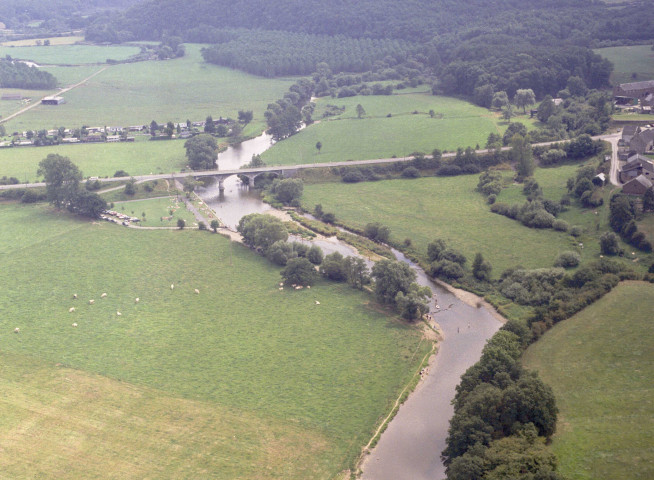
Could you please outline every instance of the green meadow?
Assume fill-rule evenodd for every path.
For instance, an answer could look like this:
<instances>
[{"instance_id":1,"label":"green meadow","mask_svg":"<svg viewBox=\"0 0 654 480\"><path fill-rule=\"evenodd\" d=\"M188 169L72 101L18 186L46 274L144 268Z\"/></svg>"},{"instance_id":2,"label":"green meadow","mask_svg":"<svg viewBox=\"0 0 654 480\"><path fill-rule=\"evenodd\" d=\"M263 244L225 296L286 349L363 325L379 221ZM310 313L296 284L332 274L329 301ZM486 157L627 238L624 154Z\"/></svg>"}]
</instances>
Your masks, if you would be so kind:
<instances>
[{"instance_id":1,"label":"green meadow","mask_svg":"<svg viewBox=\"0 0 654 480\"><path fill-rule=\"evenodd\" d=\"M86 222L52 211L49 206L5 204L0 205L0 253L3 257L0 332L1 369L0 437L3 474L13 479L39 470L45 477L102 478L101 467L115 469L115 478L163 477L168 478L331 478L350 466L429 348L418 330L398 322L374 306L369 297L342 284L320 282L308 291L278 290L279 270L247 249L216 234L194 230L136 230L104 222Z\"/></svg>"},{"instance_id":2,"label":"green meadow","mask_svg":"<svg viewBox=\"0 0 654 480\"><path fill-rule=\"evenodd\" d=\"M83 125L128 125L149 124L153 119L159 123L203 120L209 115L237 118L238 110L254 110L254 120L245 131L246 135L260 133L265 125L264 112L268 103L282 97L294 80L290 79L265 79L233 70L203 63L200 53L201 45L186 45L186 57L164 61L148 61L107 66L106 70L82 85L64 94L66 104L55 106L40 106L7 123L7 131L49 128L63 126L74 128ZM58 70L50 69L56 77Z\"/></svg>"},{"instance_id":3,"label":"green meadow","mask_svg":"<svg viewBox=\"0 0 654 480\"><path fill-rule=\"evenodd\" d=\"M436 148L452 151L459 147L485 145L489 133L502 133L509 125L500 120L496 113L456 98L435 96L422 92L384 96L361 96L337 99L327 98L318 98L313 118L317 122L289 138L276 144L261 156L270 165L284 164L329 162L380 158L403 157L415 151L430 153ZM344 112L337 116L321 118L328 104L344 107ZM355 109L360 103L367 114L359 119ZM321 141L322 148L319 152L314 145ZM531 120L520 117L524 122L531 124ZM428 113L434 109L434 118Z\"/></svg>"},{"instance_id":4,"label":"green meadow","mask_svg":"<svg viewBox=\"0 0 654 480\"><path fill-rule=\"evenodd\" d=\"M523 358L525 367L539 371L540 378L554 389L560 414L552 447L558 458L559 470L569 480L610 480L618 478L627 480L654 478L654 393L651 380L654 375L654 351L651 340L654 330L652 319L654 308L654 284L630 282L620 285L604 297L573 317L558 324L527 350Z\"/></svg>"},{"instance_id":5,"label":"green meadow","mask_svg":"<svg viewBox=\"0 0 654 480\"><path fill-rule=\"evenodd\" d=\"M78 36L63 36L61 37L51 37L46 40L50 40L50 45L69 45L84 41L84 37ZM8 41L0 43L1 46L11 46L18 47L33 46L37 46L36 42L38 41L42 42L47 39L41 38L37 39L33 38L31 39L27 39Z\"/></svg>"},{"instance_id":6,"label":"green meadow","mask_svg":"<svg viewBox=\"0 0 654 480\"><path fill-rule=\"evenodd\" d=\"M186 222L186 226L193 227L196 221L194 215L186 209L182 200L177 200L176 196L172 195L165 197L144 199L115 202L113 210L122 213L140 218L139 225L146 227L171 227L176 228L178 219L182 219Z\"/></svg>"},{"instance_id":7,"label":"green meadow","mask_svg":"<svg viewBox=\"0 0 654 480\"><path fill-rule=\"evenodd\" d=\"M140 48L133 46L115 46L85 45L66 44L62 45L38 46L0 46L0 55L4 57L9 54L12 58L23 60L28 60L38 64L51 65L76 65L106 63L106 59L124 60L140 52Z\"/></svg>"},{"instance_id":8,"label":"green meadow","mask_svg":"<svg viewBox=\"0 0 654 480\"><path fill-rule=\"evenodd\" d=\"M179 171L186 166L184 140L172 140L170 141L147 141L89 144L63 145L44 147L19 147L0 149L0 176L15 176L22 181L27 180L35 181L37 177L38 163L49 154L57 154L68 157L78 166L85 176L96 176L100 177L111 176L118 170L124 170L131 175L174 172Z\"/></svg>"},{"instance_id":9,"label":"green meadow","mask_svg":"<svg viewBox=\"0 0 654 480\"><path fill-rule=\"evenodd\" d=\"M651 45L632 45L634 46L609 47L595 50L595 52L610 60L614 65L614 69L610 79L613 84L634 82L654 79L654 52L651 48ZM633 74L636 74L635 79Z\"/></svg>"},{"instance_id":10,"label":"green meadow","mask_svg":"<svg viewBox=\"0 0 654 480\"><path fill-rule=\"evenodd\" d=\"M411 180L402 179L353 184L339 183L329 183L305 185L302 201L303 208L310 210L317 204L321 204L325 212L334 212L340 222L362 229L369 222L377 221L391 228L391 240L400 243L409 237L416 249L426 259L427 244L437 237L443 239L462 252L472 261L476 253L480 251L493 267L493 274L497 277L507 268L518 265L530 268L551 266L561 252L576 249L578 241L567 234L550 230L530 229L515 221L491 212L483 195L474 192L479 178L476 174L456 177L428 177ZM588 260L599 253L599 246L582 249L581 255Z\"/></svg>"}]
</instances>

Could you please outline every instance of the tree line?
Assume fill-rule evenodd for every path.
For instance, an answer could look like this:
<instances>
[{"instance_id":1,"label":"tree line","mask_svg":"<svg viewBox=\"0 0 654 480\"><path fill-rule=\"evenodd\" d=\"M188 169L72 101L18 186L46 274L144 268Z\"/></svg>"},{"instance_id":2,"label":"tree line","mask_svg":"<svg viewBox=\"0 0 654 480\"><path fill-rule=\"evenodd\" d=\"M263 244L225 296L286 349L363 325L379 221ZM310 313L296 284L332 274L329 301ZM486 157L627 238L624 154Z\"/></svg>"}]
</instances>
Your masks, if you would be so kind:
<instances>
[{"instance_id":1,"label":"tree line","mask_svg":"<svg viewBox=\"0 0 654 480\"><path fill-rule=\"evenodd\" d=\"M7 88L14 88L43 90L54 89L57 84L56 78L51 74L35 67L29 66L21 62L11 60L9 57L5 59L0 59L0 87Z\"/></svg>"}]
</instances>

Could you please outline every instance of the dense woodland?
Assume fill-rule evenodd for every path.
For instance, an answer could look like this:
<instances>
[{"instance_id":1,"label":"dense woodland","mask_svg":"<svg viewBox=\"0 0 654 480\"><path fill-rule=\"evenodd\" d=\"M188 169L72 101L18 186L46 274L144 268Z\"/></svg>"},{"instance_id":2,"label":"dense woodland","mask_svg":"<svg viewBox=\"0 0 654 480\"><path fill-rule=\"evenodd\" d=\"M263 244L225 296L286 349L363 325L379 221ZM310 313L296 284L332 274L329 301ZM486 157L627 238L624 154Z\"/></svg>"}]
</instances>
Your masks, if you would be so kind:
<instances>
[{"instance_id":1,"label":"dense woodland","mask_svg":"<svg viewBox=\"0 0 654 480\"><path fill-rule=\"evenodd\" d=\"M56 87L56 80L54 76L49 73L19 62L14 62L7 59L0 59L0 87L9 88L36 89L52 89Z\"/></svg>"}]
</instances>

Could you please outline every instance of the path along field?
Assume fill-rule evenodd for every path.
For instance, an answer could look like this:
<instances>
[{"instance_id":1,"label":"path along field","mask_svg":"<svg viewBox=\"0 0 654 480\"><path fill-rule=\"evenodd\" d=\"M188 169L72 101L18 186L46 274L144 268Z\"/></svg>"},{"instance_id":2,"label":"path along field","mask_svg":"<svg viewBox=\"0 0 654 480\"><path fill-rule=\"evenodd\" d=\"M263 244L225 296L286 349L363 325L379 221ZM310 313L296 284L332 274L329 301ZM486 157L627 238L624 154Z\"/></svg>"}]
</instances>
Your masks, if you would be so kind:
<instances>
[{"instance_id":1,"label":"path along field","mask_svg":"<svg viewBox=\"0 0 654 480\"><path fill-rule=\"evenodd\" d=\"M101 477L115 465L115 478L143 478L145 473L166 478L330 478L351 464L430 346L414 331L368 305L369 298L343 285L323 283L302 291L278 290L279 270L248 250L212 233L183 230L134 230L104 222L91 224L54 213L47 206L4 205L0 205L0 253L3 257L0 330L2 363L0 382L5 393L0 401L0 459L4 475L13 478L32 476L36 472L53 479L65 470L67 479Z\"/></svg>"},{"instance_id":2,"label":"path along field","mask_svg":"<svg viewBox=\"0 0 654 480\"><path fill-rule=\"evenodd\" d=\"M327 98L318 98L313 118L320 123L315 123L289 138L276 144L262 155L263 160L270 165L296 164L398 157L404 157L416 151L431 153L435 148L452 151L459 147L485 145L489 134L503 132L508 127L494 112L454 98L434 96L429 93L422 92L387 96L361 96L337 99ZM346 108L343 113L335 117L321 118L328 104ZM359 120L355 109L359 103L365 108L366 115ZM319 152L316 148L316 142L321 142L322 148ZM429 110L434 110L435 116L430 117ZM523 122L530 123L528 119L521 117Z\"/></svg>"},{"instance_id":3,"label":"path along field","mask_svg":"<svg viewBox=\"0 0 654 480\"><path fill-rule=\"evenodd\" d=\"M263 114L268 103L282 97L294 80L286 78L276 79L266 79L204 63L200 54L201 45L186 45L186 57L164 61L152 61L113 65L85 84L65 94L66 104L55 106L40 106L6 124L8 132L60 127L78 128L82 125L93 126L122 126L148 124L153 120L159 123L203 120L209 115L237 118L238 110L254 110L254 121L245 130L245 134L259 133L265 125ZM58 70L49 69L56 76ZM57 48L71 48L75 46L63 46Z\"/></svg>"},{"instance_id":4,"label":"path along field","mask_svg":"<svg viewBox=\"0 0 654 480\"><path fill-rule=\"evenodd\" d=\"M593 50L597 53L611 61L614 65L614 70L610 78L611 82L615 85L621 83L626 83L650 80L654 79L654 52L651 48L651 45L632 45L634 46L610 47ZM633 76L634 72L636 75L635 79Z\"/></svg>"},{"instance_id":5,"label":"path along field","mask_svg":"<svg viewBox=\"0 0 654 480\"><path fill-rule=\"evenodd\" d=\"M624 480L654 478L654 410L652 380L654 376L654 350L651 339L654 334L652 315L654 308L654 284L626 283L619 286L600 300L573 317L557 325L526 351L524 358L524 366L538 371L542 379L553 388L560 411L558 424L552 447L559 460L559 471L567 478L573 480L610 480L619 478Z\"/></svg>"}]
</instances>

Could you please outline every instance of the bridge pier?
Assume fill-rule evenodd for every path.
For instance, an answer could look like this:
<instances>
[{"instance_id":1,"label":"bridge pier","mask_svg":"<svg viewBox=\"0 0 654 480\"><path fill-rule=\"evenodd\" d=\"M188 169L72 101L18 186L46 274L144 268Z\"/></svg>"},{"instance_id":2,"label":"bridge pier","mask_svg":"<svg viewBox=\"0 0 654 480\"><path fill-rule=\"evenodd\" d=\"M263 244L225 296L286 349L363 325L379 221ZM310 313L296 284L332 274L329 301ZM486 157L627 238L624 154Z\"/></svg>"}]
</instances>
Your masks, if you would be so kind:
<instances>
[{"instance_id":1,"label":"bridge pier","mask_svg":"<svg viewBox=\"0 0 654 480\"><path fill-rule=\"evenodd\" d=\"M224 178L220 177L219 179L218 177L219 188L219 192L223 193L225 189L224 184Z\"/></svg>"}]
</instances>

